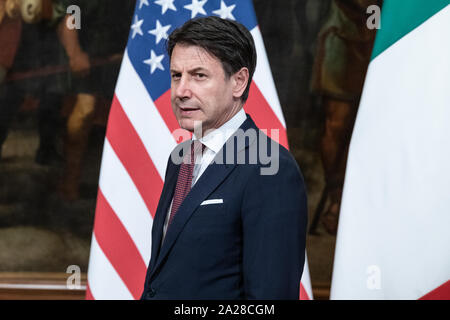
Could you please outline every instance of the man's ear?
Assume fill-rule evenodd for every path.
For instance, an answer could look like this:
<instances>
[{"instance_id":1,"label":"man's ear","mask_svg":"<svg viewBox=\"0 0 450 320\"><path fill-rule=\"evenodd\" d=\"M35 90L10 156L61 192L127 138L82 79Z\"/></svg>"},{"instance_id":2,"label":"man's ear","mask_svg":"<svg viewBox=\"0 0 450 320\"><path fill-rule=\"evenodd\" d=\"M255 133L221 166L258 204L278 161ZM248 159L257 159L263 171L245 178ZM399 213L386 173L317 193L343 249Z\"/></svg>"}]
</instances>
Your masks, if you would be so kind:
<instances>
[{"instance_id":1,"label":"man's ear","mask_svg":"<svg viewBox=\"0 0 450 320\"><path fill-rule=\"evenodd\" d=\"M233 78L233 97L238 98L240 98L243 94L247 86L249 79L249 72L247 68L243 67L232 76Z\"/></svg>"}]
</instances>

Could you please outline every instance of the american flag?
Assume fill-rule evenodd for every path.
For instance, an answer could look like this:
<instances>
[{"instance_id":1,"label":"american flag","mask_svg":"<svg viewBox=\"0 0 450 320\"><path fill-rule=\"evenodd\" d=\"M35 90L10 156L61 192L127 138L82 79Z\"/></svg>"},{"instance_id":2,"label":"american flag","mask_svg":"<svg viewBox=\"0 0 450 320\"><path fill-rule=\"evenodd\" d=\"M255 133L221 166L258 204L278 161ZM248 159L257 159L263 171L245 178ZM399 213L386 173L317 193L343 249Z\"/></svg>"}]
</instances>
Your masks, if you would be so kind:
<instances>
[{"instance_id":1,"label":"american flag","mask_svg":"<svg viewBox=\"0 0 450 320\"><path fill-rule=\"evenodd\" d=\"M244 107L245 111L250 114L259 128L264 129L270 134L271 129L279 129L279 143L288 148L286 127L270 69L261 34L259 29L251 0L137 0L129 36L120 71L110 112L104 146L88 272L87 299L138 299L142 293L147 266L151 255L151 232L153 219L163 186L167 161L170 153L180 141L175 141L181 130L172 111L170 100L170 83L169 58L164 47L169 33L189 19L202 16L213 15L242 22L251 32L257 49L258 62L251 86L249 97ZM301 282L300 299L312 299L312 293L307 262ZM190 134L186 131L185 138L189 140Z\"/></svg>"}]
</instances>

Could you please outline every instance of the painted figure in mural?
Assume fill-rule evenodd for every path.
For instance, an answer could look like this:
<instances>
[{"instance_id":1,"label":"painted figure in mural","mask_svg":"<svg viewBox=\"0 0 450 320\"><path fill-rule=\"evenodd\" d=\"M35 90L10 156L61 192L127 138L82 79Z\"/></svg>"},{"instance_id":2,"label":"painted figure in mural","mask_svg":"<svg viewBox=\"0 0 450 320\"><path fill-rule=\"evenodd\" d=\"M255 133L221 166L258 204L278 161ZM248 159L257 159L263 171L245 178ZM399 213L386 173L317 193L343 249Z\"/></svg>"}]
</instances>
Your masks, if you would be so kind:
<instances>
[{"instance_id":1,"label":"painted figure in mural","mask_svg":"<svg viewBox=\"0 0 450 320\"><path fill-rule=\"evenodd\" d=\"M0 19L4 20L0 27L0 44L3 49L0 55L0 90L0 150L6 139L11 122L23 103L25 97L32 97L35 102L39 101L38 116L40 143L36 156L36 162L42 165L55 165L64 161L64 172L59 192L67 200L76 200L78 195L83 156L87 146L90 129L95 121L105 125L109 106L111 102L123 52L127 41L135 1L114 2L102 0L0 0ZM67 9L71 6L77 6L82 14L78 17L80 24L80 29L70 27L72 17L67 14ZM64 151L57 148L60 137L64 137ZM63 123L61 113L67 114L67 122ZM11 32L12 26L10 20L15 22L15 33ZM61 112L64 100L69 102ZM26 77L13 77L18 74ZM71 95L75 99L66 99Z\"/></svg>"},{"instance_id":2,"label":"painted figure in mural","mask_svg":"<svg viewBox=\"0 0 450 320\"><path fill-rule=\"evenodd\" d=\"M14 2L4 0L0 0L0 48L1 46L0 55L0 160L2 153L2 148L3 143L6 138L7 130L5 123L9 120L11 111L4 106L4 103L1 98L5 95L6 91L4 84L8 71L11 69L17 52L22 28L22 22L19 16L18 6L13 6Z\"/></svg>"},{"instance_id":3,"label":"painted figure in mural","mask_svg":"<svg viewBox=\"0 0 450 320\"><path fill-rule=\"evenodd\" d=\"M329 17L322 28L319 35L316 55L313 69L312 86L312 92L321 97L325 113L324 132L321 141L321 154L326 181L329 204L325 212L322 216L322 223L329 234L336 234L344 178L348 147L368 65L370 58L376 31L368 28L366 22L368 17L366 10L371 5L381 6L381 0L332 0Z\"/></svg>"},{"instance_id":4,"label":"painted figure in mural","mask_svg":"<svg viewBox=\"0 0 450 320\"><path fill-rule=\"evenodd\" d=\"M4 69L10 73L18 74L22 76L7 82L7 75L5 71L4 83L0 86L0 149L6 139L10 125L17 111L21 106L25 97L31 97L39 103L38 108L39 146L36 155L36 162L43 165L53 164L61 161L61 156L57 151L56 145L58 134L58 128L60 120L59 111L62 104L62 98L66 91L67 79L64 73L42 72L66 64L65 53L57 38L56 27L61 17L61 8L57 0L2 0L8 19L3 21L0 29L10 28L12 33L2 33L0 40L2 46L6 44L9 61ZM11 19L15 24L13 29Z\"/></svg>"},{"instance_id":5,"label":"painted figure in mural","mask_svg":"<svg viewBox=\"0 0 450 320\"><path fill-rule=\"evenodd\" d=\"M68 118L67 123L65 147L65 166L63 179L60 186L60 193L67 200L76 200L79 196L79 188L83 157L88 141L89 133L95 120L99 114L103 114L103 120L106 124L105 108L109 108L113 97L115 84L117 79L123 52L125 48L135 2L130 0L125 1L87 0L63 0L64 6L68 7L74 5L78 6L83 14L80 23L80 29L67 27L67 22L71 17L66 15L58 30L60 39L67 52L72 73L71 90L75 97L75 104Z\"/></svg>"}]
</instances>

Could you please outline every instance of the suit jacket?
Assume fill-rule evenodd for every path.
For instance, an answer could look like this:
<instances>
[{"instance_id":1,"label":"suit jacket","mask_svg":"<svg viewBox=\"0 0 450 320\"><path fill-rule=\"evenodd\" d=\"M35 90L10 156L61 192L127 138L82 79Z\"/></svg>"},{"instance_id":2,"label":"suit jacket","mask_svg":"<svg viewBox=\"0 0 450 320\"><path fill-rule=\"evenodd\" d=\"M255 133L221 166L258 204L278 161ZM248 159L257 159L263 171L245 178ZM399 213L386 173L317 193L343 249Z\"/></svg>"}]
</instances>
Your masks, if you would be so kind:
<instances>
[{"instance_id":1,"label":"suit jacket","mask_svg":"<svg viewBox=\"0 0 450 320\"><path fill-rule=\"evenodd\" d=\"M248 114L247 118L240 128L246 133L257 132L240 140L237 132L231 137L197 181L179 208L168 229L162 246L163 225L174 193L180 165L175 165L170 157L168 163L164 185L153 223L151 257L141 299L299 299L299 285L304 263L307 214L306 192L302 175L294 158L285 148L274 142L260 131ZM261 169L268 168L275 163L279 166L276 174L268 175L261 174ZM222 203L202 204L207 199L222 199ZM180 153L185 145L180 143L171 154ZM263 151L275 157L269 165ZM274 147L279 148L277 157ZM233 138L235 144L229 144Z\"/></svg>"}]
</instances>

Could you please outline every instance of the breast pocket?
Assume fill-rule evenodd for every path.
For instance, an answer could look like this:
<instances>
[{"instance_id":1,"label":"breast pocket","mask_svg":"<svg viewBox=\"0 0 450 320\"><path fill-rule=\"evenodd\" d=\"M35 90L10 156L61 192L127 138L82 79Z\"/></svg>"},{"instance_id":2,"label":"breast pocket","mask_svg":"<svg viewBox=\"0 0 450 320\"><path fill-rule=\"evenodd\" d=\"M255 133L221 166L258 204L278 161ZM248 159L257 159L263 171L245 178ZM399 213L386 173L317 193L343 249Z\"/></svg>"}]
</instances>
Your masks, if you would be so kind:
<instances>
[{"instance_id":1,"label":"breast pocket","mask_svg":"<svg viewBox=\"0 0 450 320\"><path fill-rule=\"evenodd\" d=\"M227 203L214 203L216 204L199 205L189 221L185 227L186 235L186 239L191 238L196 245L209 247L212 245L220 247L224 245L222 241L228 242L224 240L228 238L231 242L235 232L239 225L237 219L236 215L229 211L229 207Z\"/></svg>"},{"instance_id":2,"label":"breast pocket","mask_svg":"<svg viewBox=\"0 0 450 320\"><path fill-rule=\"evenodd\" d=\"M227 209L227 205L223 201L211 201L205 200L205 201L201 203L194 213L194 217L200 219L204 220L205 219L211 219L213 220L218 218L218 216L226 215Z\"/></svg>"},{"instance_id":3,"label":"breast pocket","mask_svg":"<svg viewBox=\"0 0 450 320\"><path fill-rule=\"evenodd\" d=\"M223 199L207 199L209 200L205 200L199 205L203 206L217 204L223 204Z\"/></svg>"}]
</instances>

